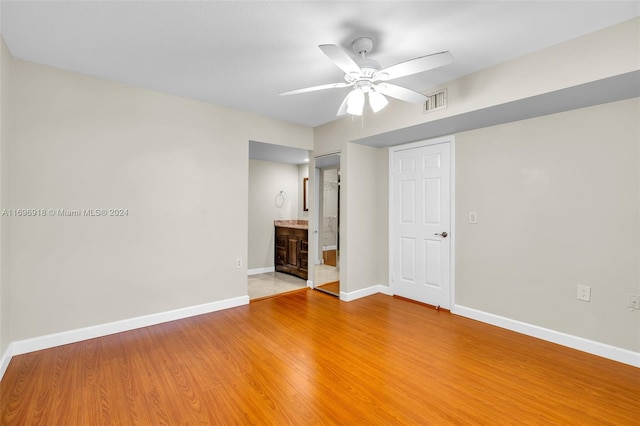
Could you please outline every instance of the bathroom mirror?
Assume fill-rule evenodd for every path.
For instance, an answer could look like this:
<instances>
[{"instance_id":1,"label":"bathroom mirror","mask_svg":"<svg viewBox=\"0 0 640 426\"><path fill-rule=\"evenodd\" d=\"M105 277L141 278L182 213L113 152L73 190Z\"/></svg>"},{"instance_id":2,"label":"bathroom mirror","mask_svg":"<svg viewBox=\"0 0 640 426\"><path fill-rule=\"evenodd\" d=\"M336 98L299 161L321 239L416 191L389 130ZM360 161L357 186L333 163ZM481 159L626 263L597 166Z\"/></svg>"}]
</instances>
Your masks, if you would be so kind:
<instances>
[{"instance_id":1,"label":"bathroom mirror","mask_svg":"<svg viewBox=\"0 0 640 426\"><path fill-rule=\"evenodd\" d=\"M315 158L315 174L317 182L316 207L316 228L318 235L316 265L314 275L314 288L339 297L340 293L340 280L339 276L340 266L340 153Z\"/></svg>"},{"instance_id":2,"label":"bathroom mirror","mask_svg":"<svg viewBox=\"0 0 640 426\"><path fill-rule=\"evenodd\" d=\"M308 191L309 179L310 178L307 177L303 178L303 211L308 211Z\"/></svg>"}]
</instances>

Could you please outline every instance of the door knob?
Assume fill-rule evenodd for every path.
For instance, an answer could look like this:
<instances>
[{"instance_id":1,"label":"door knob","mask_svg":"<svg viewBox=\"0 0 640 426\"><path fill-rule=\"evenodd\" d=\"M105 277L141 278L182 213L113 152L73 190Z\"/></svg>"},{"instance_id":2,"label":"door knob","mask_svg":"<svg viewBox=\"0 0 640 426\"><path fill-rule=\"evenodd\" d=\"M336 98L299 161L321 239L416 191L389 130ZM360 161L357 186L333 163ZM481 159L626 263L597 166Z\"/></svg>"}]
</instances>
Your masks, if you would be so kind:
<instances>
[{"instance_id":1,"label":"door knob","mask_svg":"<svg viewBox=\"0 0 640 426\"><path fill-rule=\"evenodd\" d=\"M449 234L445 231L441 233L437 233L433 235L444 237L442 238L446 238L448 235Z\"/></svg>"}]
</instances>

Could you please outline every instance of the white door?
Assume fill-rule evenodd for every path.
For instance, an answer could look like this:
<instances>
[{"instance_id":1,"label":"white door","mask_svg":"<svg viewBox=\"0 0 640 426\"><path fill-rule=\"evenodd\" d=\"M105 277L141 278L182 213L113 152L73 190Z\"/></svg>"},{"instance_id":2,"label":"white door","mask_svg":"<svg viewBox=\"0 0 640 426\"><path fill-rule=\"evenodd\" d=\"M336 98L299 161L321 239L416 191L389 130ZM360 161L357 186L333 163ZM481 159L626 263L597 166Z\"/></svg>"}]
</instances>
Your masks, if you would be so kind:
<instances>
[{"instance_id":1,"label":"white door","mask_svg":"<svg viewBox=\"0 0 640 426\"><path fill-rule=\"evenodd\" d=\"M392 277L394 294L432 305L450 309L451 252L451 186L450 143L448 142L392 151L392 186L393 195L391 212L392 216Z\"/></svg>"}]
</instances>

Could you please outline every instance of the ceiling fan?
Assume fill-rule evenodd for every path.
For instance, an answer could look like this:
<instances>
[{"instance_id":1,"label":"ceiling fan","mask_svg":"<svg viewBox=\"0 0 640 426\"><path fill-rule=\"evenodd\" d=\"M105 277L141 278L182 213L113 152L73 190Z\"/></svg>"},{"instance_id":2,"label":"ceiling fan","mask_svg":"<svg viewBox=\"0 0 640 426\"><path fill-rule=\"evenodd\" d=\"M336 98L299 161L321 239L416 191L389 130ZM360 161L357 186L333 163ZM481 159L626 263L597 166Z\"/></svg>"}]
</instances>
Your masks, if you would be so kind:
<instances>
[{"instance_id":1,"label":"ceiling fan","mask_svg":"<svg viewBox=\"0 0 640 426\"><path fill-rule=\"evenodd\" d=\"M411 103L421 103L427 100L426 96L413 90L395 84L387 83L391 80L433 69L453 62L453 56L447 51L419 57L385 68L381 68L380 64L364 56L371 51L374 42L368 37L362 37L355 40L352 44L353 51L361 57L357 61L353 59L339 46L332 44L319 45L319 47L327 57L335 63L345 74L345 82L327 84L279 93L283 96L329 89L352 87L353 88L345 97L338 109L337 116L341 116L347 113L354 115L362 115L365 102L365 95L368 96L370 106L375 113L381 110L389 103L384 95Z\"/></svg>"}]
</instances>

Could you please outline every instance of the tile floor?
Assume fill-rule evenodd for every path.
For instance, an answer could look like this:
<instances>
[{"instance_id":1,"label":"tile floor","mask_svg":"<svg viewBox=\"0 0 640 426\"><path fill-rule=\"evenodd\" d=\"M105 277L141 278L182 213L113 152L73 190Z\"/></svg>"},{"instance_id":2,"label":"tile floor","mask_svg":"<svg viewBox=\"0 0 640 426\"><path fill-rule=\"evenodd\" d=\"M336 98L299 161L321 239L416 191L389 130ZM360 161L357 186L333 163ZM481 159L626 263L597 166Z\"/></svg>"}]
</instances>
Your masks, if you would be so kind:
<instances>
[{"instance_id":1,"label":"tile floor","mask_svg":"<svg viewBox=\"0 0 640 426\"><path fill-rule=\"evenodd\" d=\"M248 293L250 300L256 299L307 287L306 281L291 275L278 272L271 272L269 273L258 274L248 276ZM339 270L335 267L324 265L315 265L315 279L313 283L320 284L339 280Z\"/></svg>"},{"instance_id":2,"label":"tile floor","mask_svg":"<svg viewBox=\"0 0 640 426\"><path fill-rule=\"evenodd\" d=\"M250 300L299 289L306 287L306 281L297 277L279 272L271 272L267 273L252 275L248 276L248 293Z\"/></svg>"},{"instance_id":3,"label":"tile floor","mask_svg":"<svg viewBox=\"0 0 640 426\"><path fill-rule=\"evenodd\" d=\"M323 283L338 281L339 279L339 270L335 267L322 264L318 264L320 265L315 265L315 271L314 276L315 274L314 285L320 285Z\"/></svg>"}]
</instances>

